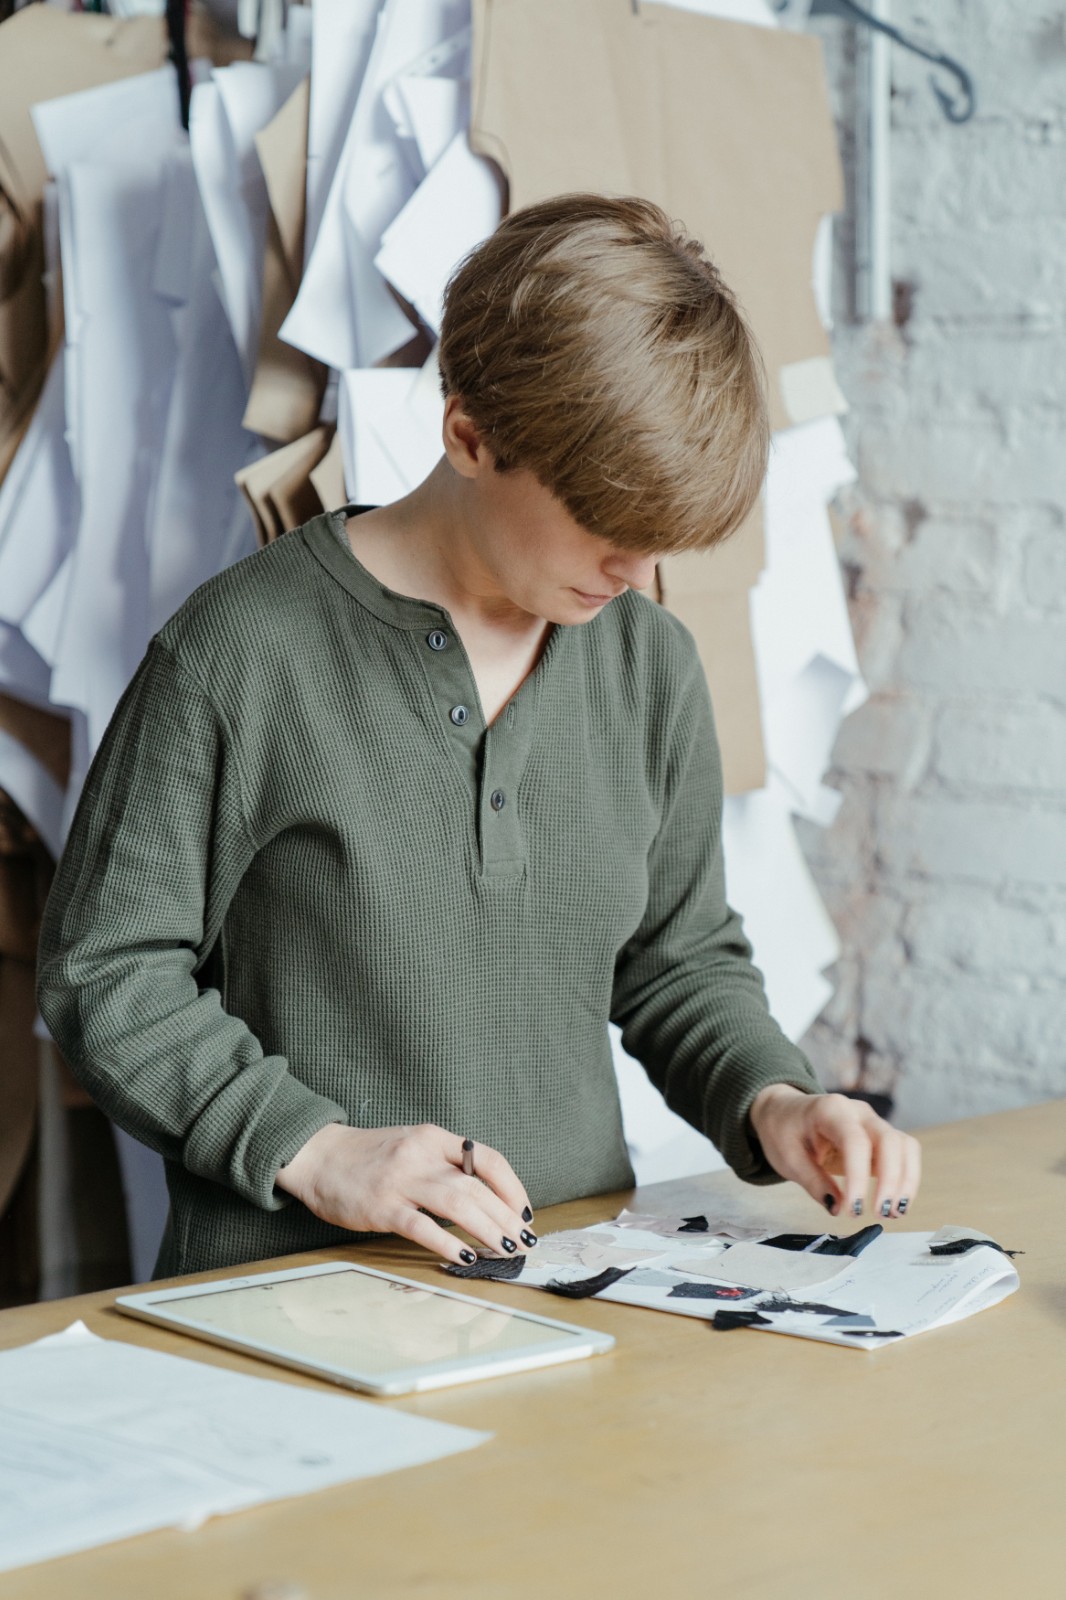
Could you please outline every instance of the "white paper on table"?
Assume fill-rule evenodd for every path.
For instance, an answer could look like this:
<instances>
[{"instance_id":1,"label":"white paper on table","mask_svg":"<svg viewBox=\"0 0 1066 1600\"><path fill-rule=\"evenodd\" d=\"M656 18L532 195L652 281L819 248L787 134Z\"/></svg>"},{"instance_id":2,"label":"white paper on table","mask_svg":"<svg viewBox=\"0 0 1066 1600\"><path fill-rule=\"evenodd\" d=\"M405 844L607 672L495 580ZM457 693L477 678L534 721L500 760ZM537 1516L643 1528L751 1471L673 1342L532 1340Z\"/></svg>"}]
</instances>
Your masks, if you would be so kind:
<instances>
[{"instance_id":1,"label":"white paper on table","mask_svg":"<svg viewBox=\"0 0 1066 1600\"><path fill-rule=\"evenodd\" d=\"M400 368L358 369L342 373L339 387L338 428L342 443L346 490L351 502L369 505L386 504L406 494L425 478L440 459L443 407L434 349L422 369Z\"/></svg>"},{"instance_id":2,"label":"white paper on table","mask_svg":"<svg viewBox=\"0 0 1066 1600\"><path fill-rule=\"evenodd\" d=\"M384 232L417 186L399 136L382 103L386 85L419 62L432 75L435 54L469 23L469 0L385 0L343 147L297 298L279 333L281 338L337 369L369 368L409 340L413 328L373 263Z\"/></svg>"},{"instance_id":3,"label":"white paper on table","mask_svg":"<svg viewBox=\"0 0 1066 1600\"><path fill-rule=\"evenodd\" d=\"M502 216L503 196L495 166L471 151L465 129L456 134L449 146L393 222L385 229L374 265L415 308L433 332L439 334L442 318L444 289L449 277L461 259L494 231Z\"/></svg>"},{"instance_id":4,"label":"white paper on table","mask_svg":"<svg viewBox=\"0 0 1066 1600\"><path fill-rule=\"evenodd\" d=\"M825 1289L849 1273L851 1259L811 1252L789 1250L760 1242L732 1244L711 1260L686 1264L684 1257L672 1257L670 1268L696 1277L763 1291L790 1293L800 1290Z\"/></svg>"},{"instance_id":5,"label":"white paper on table","mask_svg":"<svg viewBox=\"0 0 1066 1600\"><path fill-rule=\"evenodd\" d=\"M712 1238L723 1243L762 1239L770 1236L771 1230L730 1212L717 1209L709 1217L704 1213L698 1213L708 1225L706 1233L694 1233L687 1225L689 1219L680 1215L664 1217L623 1208L610 1226L620 1229L637 1231L658 1238L681 1239L682 1243L697 1244L700 1239ZM706 1205L706 1198L696 1195L692 1204Z\"/></svg>"},{"instance_id":6,"label":"white paper on table","mask_svg":"<svg viewBox=\"0 0 1066 1600\"><path fill-rule=\"evenodd\" d=\"M92 1335L77 1322L63 1332L0 1355L0 1571L10 1569L162 1527L193 1527L214 1515L424 1463L472 1448L492 1436L365 1401L262 1378Z\"/></svg>"},{"instance_id":7,"label":"white paper on table","mask_svg":"<svg viewBox=\"0 0 1066 1600\"><path fill-rule=\"evenodd\" d=\"M872 1349L956 1321L996 1304L1018 1288L1019 1279L1010 1257L993 1246L954 1256L933 1256L929 1246L946 1238L989 1236L956 1226L936 1232L881 1232L856 1256L818 1256L815 1251L790 1251L758 1241L738 1243L710 1233L665 1237L664 1219L636 1218L624 1212L614 1221L564 1233L562 1252L552 1250L553 1235L544 1235L536 1251L526 1256L518 1282L524 1287L544 1287L551 1282L574 1283L605 1269L586 1264L608 1259L628 1274L596 1292L599 1299L710 1320L723 1310L757 1311L765 1320L758 1329ZM795 1280L789 1290L752 1288L752 1283L786 1275ZM673 1293L683 1283L697 1284L705 1296ZM726 1276L730 1256L738 1264L735 1276Z\"/></svg>"}]
</instances>

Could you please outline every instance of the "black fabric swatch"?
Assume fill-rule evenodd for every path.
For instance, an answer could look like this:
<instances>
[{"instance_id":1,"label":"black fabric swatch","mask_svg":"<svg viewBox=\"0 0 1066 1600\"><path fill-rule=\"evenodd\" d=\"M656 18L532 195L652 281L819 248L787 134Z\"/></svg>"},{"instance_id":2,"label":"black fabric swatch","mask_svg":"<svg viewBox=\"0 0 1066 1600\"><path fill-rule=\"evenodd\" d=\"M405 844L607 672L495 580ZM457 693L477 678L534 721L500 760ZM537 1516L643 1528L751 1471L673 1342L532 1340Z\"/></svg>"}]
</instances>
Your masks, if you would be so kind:
<instances>
[{"instance_id":1,"label":"black fabric swatch","mask_svg":"<svg viewBox=\"0 0 1066 1600\"><path fill-rule=\"evenodd\" d=\"M884 1231L882 1225L874 1223L852 1234L841 1236L828 1236L809 1253L820 1255L856 1257ZM796 1251L806 1251L820 1235L814 1234L785 1233L758 1242L777 1248Z\"/></svg>"},{"instance_id":2,"label":"black fabric swatch","mask_svg":"<svg viewBox=\"0 0 1066 1600\"><path fill-rule=\"evenodd\" d=\"M711 1322L711 1326L717 1331L726 1331L743 1327L762 1325L771 1325L771 1319L754 1310L718 1310Z\"/></svg>"},{"instance_id":3,"label":"black fabric swatch","mask_svg":"<svg viewBox=\"0 0 1066 1600\"><path fill-rule=\"evenodd\" d=\"M796 1251L804 1251L821 1235L815 1234L785 1233L759 1241L763 1244L781 1249Z\"/></svg>"},{"instance_id":4,"label":"black fabric swatch","mask_svg":"<svg viewBox=\"0 0 1066 1600\"><path fill-rule=\"evenodd\" d=\"M882 1224L874 1223L850 1235L829 1238L815 1249L811 1254L857 1257L884 1232Z\"/></svg>"},{"instance_id":5,"label":"black fabric swatch","mask_svg":"<svg viewBox=\"0 0 1066 1600\"><path fill-rule=\"evenodd\" d=\"M780 1295L769 1294L760 1299L759 1304L760 1309L770 1312L803 1312L826 1316L834 1316L848 1315L841 1308L814 1302L802 1302Z\"/></svg>"},{"instance_id":6,"label":"black fabric swatch","mask_svg":"<svg viewBox=\"0 0 1066 1600\"><path fill-rule=\"evenodd\" d=\"M704 1233L709 1231L709 1224L706 1216L701 1214L681 1219L683 1224L676 1230L680 1233Z\"/></svg>"},{"instance_id":7,"label":"black fabric swatch","mask_svg":"<svg viewBox=\"0 0 1066 1600\"><path fill-rule=\"evenodd\" d=\"M1016 1250L1008 1250L992 1240L972 1238L963 1238L930 1245L930 1253L936 1256L958 1255L965 1254L978 1247L988 1246L1012 1258L1025 1252Z\"/></svg>"},{"instance_id":8,"label":"black fabric swatch","mask_svg":"<svg viewBox=\"0 0 1066 1600\"><path fill-rule=\"evenodd\" d=\"M717 1285L704 1281L685 1280L671 1287L668 1298L681 1298L721 1300L735 1301L752 1298L758 1291L733 1286Z\"/></svg>"},{"instance_id":9,"label":"black fabric swatch","mask_svg":"<svg viewBox=\"0 0 1066 1600\"><path fill-rule=\"evenodd\" d=\"M525 1255L517 1255L509 1258L500 1258L492 1256L481 1256L473 1263L468 1265L448 1264L445 1269L449 1274L467 1279L510 1280L518 1278L524 1269Z\"/></svg>"},{"instance_id":10,"label":"black fabric swatch","mask_svg":"<svg viewBox=\"0 0 1066 1600\"><path fill-rule=\"evenodd\" d=\"M609 1268L590 1278L569 1282L552 1281L543 1286L548 1292L564 1297L575 1299L587 1298L596 1295L628 1275L633 1268Z\"/></svg>"},{"instance_id":11,"label":"black fabric swatch","mask_svg":"<svg viewBox=\"0 0 1066 1600\"><path fill-rule=\"evenodd\" d=\"M842 1328L838 1330L846 1338L901 1338L905 1336L898 1330L862 1329L852 1329Z\"/></svg>"}]
</instances>

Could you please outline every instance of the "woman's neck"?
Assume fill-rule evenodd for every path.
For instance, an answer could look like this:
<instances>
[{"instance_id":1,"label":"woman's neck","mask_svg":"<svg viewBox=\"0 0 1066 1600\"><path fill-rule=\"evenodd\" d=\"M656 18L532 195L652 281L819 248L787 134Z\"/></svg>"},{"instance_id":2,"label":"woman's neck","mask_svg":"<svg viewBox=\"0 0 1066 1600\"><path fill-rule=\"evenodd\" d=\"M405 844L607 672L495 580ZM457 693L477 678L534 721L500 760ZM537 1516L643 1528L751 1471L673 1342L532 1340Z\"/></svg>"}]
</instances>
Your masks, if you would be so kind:
<instances>
[{"instance_id":1,"label":"woman's neck","mask_svg":"<svg viewBox=\"0 0 1066 1600\"><path fill-rule=\"evenodd\" d=\"M348 522L347 532L351 548L362 565L391 590L444 606L464 637L473 636L498 649L524 646L545 635L550 625L518 607L509 597L471 538L471 517L462 502L462 485L444 456L425 480L400 501L363 513Z\"/></svg>"}]
</instances>

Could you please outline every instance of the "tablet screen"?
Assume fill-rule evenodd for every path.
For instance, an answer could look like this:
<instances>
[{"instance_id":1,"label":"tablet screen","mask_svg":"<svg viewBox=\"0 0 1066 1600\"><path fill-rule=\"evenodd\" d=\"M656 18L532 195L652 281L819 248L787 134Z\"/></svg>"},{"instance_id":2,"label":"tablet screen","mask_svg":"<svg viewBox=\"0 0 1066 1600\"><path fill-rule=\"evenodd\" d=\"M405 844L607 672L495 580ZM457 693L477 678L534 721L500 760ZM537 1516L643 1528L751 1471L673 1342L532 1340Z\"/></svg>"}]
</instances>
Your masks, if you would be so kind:
<instances>
[{"instance_id":1,"label":"tablet screen","mask_svg":"<svg viewBox=\"0 0 1066 1600\"><path fill-rule=\"evenodd\" d=\"M219 1335L271 1347L291 1357L372 1377L407 1368L453 1361L471 1356L494 1359L516 1351L545 1351L574 1341L573 1331L543 1324L499 1308L452 1297L432 1288L341 1268L329 1272L156 1302L156 1308L175 1320L192 1322Z\"/></svg>"}]
</instances>

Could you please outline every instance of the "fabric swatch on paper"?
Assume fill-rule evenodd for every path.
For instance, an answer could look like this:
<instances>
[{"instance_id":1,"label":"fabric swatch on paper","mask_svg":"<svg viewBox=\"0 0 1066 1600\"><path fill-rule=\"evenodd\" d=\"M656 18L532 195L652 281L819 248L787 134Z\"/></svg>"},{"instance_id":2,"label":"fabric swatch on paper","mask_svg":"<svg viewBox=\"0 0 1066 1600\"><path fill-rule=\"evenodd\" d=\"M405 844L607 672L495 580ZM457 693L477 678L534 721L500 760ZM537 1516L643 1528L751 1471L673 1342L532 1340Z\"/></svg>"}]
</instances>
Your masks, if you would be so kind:
<instances>
[{"instance_id":1,"label":"fabric swatch on paper","mask_svg":"<svg viewBox=\"0 0 1066 1600\"><path fill-rule=\"evenodd\" d=\"M772 1320L754 1310L718 1310L710 1324L716 1331L729 1331L737 1328L761 1325L772 1326Z\"/></svg>"},{"instance_id":2,"label":"fabric swatch on paper","mask_svg":"<svg viewBox=\"0 0 1066 1600\"><path fill-rule=\"evenodd\" d=\"M652 1259L662 1253L660 1249L635 1248L615 1243L612 1235L598 1235L588 1230L566 1230L542 1237L536 1251L536 1262L566 1267L585 1267L589 1275L613 1267L628 1267L639 1261Z\"/></svg>"},{"instance_id":3,"label":"fabric swatch on paper","mask_svg":"<svg viewBox=\"0 0 1066 1600\"><path fill-rule=\"evenodd\" d=\"M669 1298L679 1298L735 1301L753 1298L757 1291L736 1286L706 1282L684 1281L674 1285L670 1291Z\"/></svg>"},{"instance_id":4,"label":"fabric swatch on paper","mask_svg":"<svg viewBox=\"0 0 1066 1600\"><path fill-rule=\"evenodd\" d=\"M846 1258L825 1257L816 1253L776 1249L761 1242L735 1244L706 1262L686 1264L678 1260L670 1264L686 1276L707 1277L753 1289L785 1294L827 1286L849 1275L850 1268Z\"/></svg>"},{"instance_id":5,"label":"fabric swatch on paper","mask_svg":"<svg viewBox=\"0 0 1066 1600\"><path fill-rule=\"evenodd\" d=\"M681 1224L677 1229L677 1233L704 1233L709 1231L709 1224L706 1215L699 1214L689 1217L683 1218Z\"/></svg>"},{"instance_id":6,"label":"fabric swatch on paper","mask_svg":"<svg viewBox=\"0 0 1066 1600\"><path fill-rule=\"evenodd\" d=\"M627 1276L631 1268L609 1268L590 1278L569 1282L554 1280L541 1286L548 1292L567 1298L578 1299L591 1297L601 1292Z\"/></svg>"},{"instance_id":7,"label":"fabric swatch on paper","mask_svg":"<svg viewBox=\"0 0 1066 1600\"><path fill-rule=\"evenodd\" d=\"M483 1279L500 1281L517 1279L523 1272L526 1256L519 1254L512 1257L480 1256L472 1264L448 1264L445 1269L449 1274L466 1279Z\"/></svg>"},{"instance_id":8,"label":"fabric swatch on paper","mask_svg":"<svg viewBox=\"0 0 1066 1600\"><path fill-rule=\"evenodd\" d=\"M768 1295L760 1297L759 1308L764 1311L776 1313L808 1313L823 1316L846 1317L851 1315L841 1308L815 1302L804 1302L777 1295L772 1297Z\"/></svg>"},{"instance_id":9,"label":"fabric swatch on paper","mask_svg":"<svg viewBox=\"0 0 1066 1600\"><path fill-rule=\"evenodd\" d=\"M882 1224L874 1223L850 1235L830 1237L815 1249L814 1254L833 1256L848 1256L854 1258L858 1256L884 1232Z\"/></svg>"},{"instance_id":10,"label":"fabric swatch on paper","mask_svg":"<svg viewBox=\"0 0 1066 1600\"><path fill-rule=\"evenodd\" d=\"M1006 1249L993 1240L984 1238L959 1238L937 1244L931 1243L929 1247L931 1254L935 1256L947 1256L967 1254L974 1249L983 1246L990 1247L1012 1258L1017 1255L1026 1253L1023 1251Z\"/></svg>"},{"instance_id":11,"label":"fabric swatch on paper","mask_svg":"<svg viewBox=\"0 0 1066 1600\"><path fill-rule=\"evenodd\" d=\"M653 1268L637 1267L630 1272L630 1282L633 1287L652 1288L670 1288L677 1284L678 1280L676 1273L664 1271Z\"/></svg>"},{"instance_id":12,"label":"fabric swatch on paper","mask_svg":"<svg viewBox=\"0 0 1066 1600\"><path fill-rule=\"evenodd\" d=\"M874 1223L852 1234L842 1236L793 1233L786 1233L763 1239L762 1243L776 1248L825 1256L848 1256L855 1258L885 1231L880 1223Z\"/></svg>"},{"instance_id":13,"label":"fabric swatch on paper","mask_svg":"<svg viewBox=\"0 0 1066 1600\"><path fill-rule=\"evenodd\" d=\"M792 1233L784 1233L763 1239L762 1243L775 1248L798 1251L806 1251L815 1241L823 1236L818 1234Z\"/></svg>"},{"instance_id":14,"label":"fabric swatch on paper","mask_svg":"<svg viewBox=\"0 0 1066 1600\"><path fill-rule=\"evenodd\" d=\"M843 1336L857 1339L875 1337L889 1339L896 1339L903 1338L904 1334L898 1330L881 1330L876 1328L864 1329L850 1329L844 1328L839 1330Z\"/></svg>"}]
</instances>

